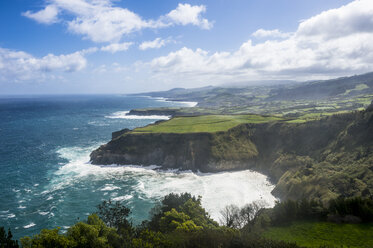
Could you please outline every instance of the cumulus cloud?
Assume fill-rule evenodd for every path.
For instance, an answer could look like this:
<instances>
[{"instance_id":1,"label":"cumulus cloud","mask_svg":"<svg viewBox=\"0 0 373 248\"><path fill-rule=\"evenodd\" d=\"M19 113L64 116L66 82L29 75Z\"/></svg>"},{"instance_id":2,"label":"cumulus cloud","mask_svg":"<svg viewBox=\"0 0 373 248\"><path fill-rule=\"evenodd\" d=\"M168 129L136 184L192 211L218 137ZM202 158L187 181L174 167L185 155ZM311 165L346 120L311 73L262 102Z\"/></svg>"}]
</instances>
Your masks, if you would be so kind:
<instances>
[{"instance_id":1,"label":"cumulus cloud","mask_svg":"<svg viewBox=\"0 0 373 248\"><path fill-rule=\"evenodd\" d=\"M58 17L61 13L65 13L64 18L72 17L73 18L64 20L67 24L68 30L72 32L80 35L95 42L119 42L123 36L146 28L156 29L176 25L187 25L189 24L197 26L203 29L208 29L212 27L211 22L201 16L206 11L206 7L202 5L198 6L194 6L187 4L179 4L176 9L163 16L156 20L145 20L137 14L125 8L114 6L111 0L48 0L45 9L35 12L26 11L23 15L44 24L51 24L59 21Z\"/></svg>"},{"instance_id":2,"label":"cumulus cloud","mask_svg":"<svg viewBox=\"0 0 373 248\"><path fill-rule=\"evenodd\" d=\"M132 42L125 42L123 43L115 43L105 46L101 47L101 51L104 51L114 53L121 51L125 51L129 49L129 47L134 43Z\"/></svg>"},{"instance_id":3,"label":"cumulus cloud","mask_svg":"<svg viewBox=\"0 0 373 248\"><path fill-rule=\"evenodd\" d=\"M72 72L79 71L86 67L87 62L84 56L86 54L92 52L92 50L80 51L74 53L63 55L59 55L49 54L41 58L37 58L23 51L16 51L8 49L0 48L0 80L3 81L14 82L30 80L34 80L39 81L46 77L49 72Z\"/></svg>"},{"instance_id":4,"label":"cumulus cloud","mask_svg":"<svg viewBox=\"0 0 373 248\"><path fill-rule=\"evenodd\" d=\"M302 22L297 30L297 34L301 36L320 36L324 38L336 38L362 33L373 33L373 2L369 0L357 0L349 4L336 9L331 9Z\"/></svg>"},{"instance_id":5,"label":"cumulus cloud","mask_svg":"<svg viewBox=\"0 0 373 248\"><path fill-rule=\"evenodd\" d=\"M287 38L291 36L293 34L291 33L284 33L282 32L277 29L271 30L259 29L253 33L252 34L253 37L262 38L267 38L271 37L276 38Z\"/></svg>"},{"instance_id":6,"label":"cumulus cloud","mask_svg":"<svg viewBox=\"0 0 373 248\"><path fill-rule=\"evenodd\" d=\"M203 29L208 29L212 28L213 24L206 19L201 17L202 13L206 13L206 6L202 5L197 6L193 6L189 4L181 4L179 3L177 8L168 13L165 17L166 21L168 19L169 23L172 24L186 25L191 24L197 26L198 26Z\"/></svg>"},{"instance_id":7,"label":"cumulus cloud","mask_svg":"<svg viewBox=\"0 0 373 248\"><path fill-rule=\"evenodd\" d=\"M152 41L145 41L140 44L139 47L140 50L154 49L158 49L164 46L168 43L172 42L172 40L168 39L161 39L159 37Z\"/></svg>"},{"instance_id":8,"label":"cumulus cloud","mask_svg":"<svg viewBox=\"0 0 373 248\"><path fill-rule=\"evenodd\" d=\"M274 78L308 80L313 77L322 78L366 72L373 70L373 18L373 3L369 0L358 0L339 8L326 11L300 23L296 32L288 37L278 40L269 39L263 42L255 43L249 40L242 44L240 48L233 52L217 52L213 53L200 49L190 49L185 47L168 55L156 58L147 64L156 78L167 80L175 80L179 82L198 81L205 84L210 84L223 82L242 81L265 78ZM269 37L282 32L274 30L268 31L264 30L256 33L261 37Z\"/></svg>"}]
</instances>

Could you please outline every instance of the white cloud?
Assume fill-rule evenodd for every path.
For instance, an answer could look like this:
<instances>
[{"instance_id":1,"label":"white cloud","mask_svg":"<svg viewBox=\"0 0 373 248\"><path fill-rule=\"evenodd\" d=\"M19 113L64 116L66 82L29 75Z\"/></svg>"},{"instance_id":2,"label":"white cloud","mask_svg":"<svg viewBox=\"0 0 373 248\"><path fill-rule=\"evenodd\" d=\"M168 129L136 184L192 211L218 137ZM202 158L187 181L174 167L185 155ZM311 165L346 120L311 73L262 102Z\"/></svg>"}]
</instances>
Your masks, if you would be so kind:
<instances>
[{"instance_id":1,"label":"white cloud","mask_svg":"<svg viewBox=\"0 0 373 248\"><path fill-rule=\"evenodd\" d=\"M213 24L206 19L201 17L201 14L206 12L206 6L202 5L197 6L193 6L189 4L183 4L179 3L177 8L168 13L164 18L169 19L170 24L174 24L185 25L191 24L197 26L198 26L203 29L208 29L212 28Z\"/></svg>"},{"instance_id":2,"label":"white cloud","mask_svg":"<svg viewBox=\"0 0 373 248\"><path fill-rule=\"evenodd\" d=\"M147 64L153 76L159 80L172 81L185 86L190 82L196 82L202 84L213 84L225 82L244 81L273 78L306 80L314 78L323 78L373 71L373 27L373 2L369 0L359 0L337 9L326 11L299 24L298 30L289 37L278 40L268 40L255 44L250 40L242 44L240 48L234 52L217 52L213 53L200 49L193 50L185 47L168 55L156 58ZM268 31L268 37L280 32ZM369 23L368 28L364 23ZM258 32L263 34L266 32Z\"/></svg>"},{"instance_id":3,"label":"white cloud","mask_svg":"<svg viewBox=\"0 0 373 248\"><path fill-rule=\"evenodd\" d=\"M101 51L105 51L109 52L114 53L121 51L125 51L129 49L129 47L134 43L130 42L126 42L122 43L115 43L105 46L101 47Z\"/></svg>"},{"instance_id":4,"label":"white cloud","mask_svg":"<svg viewBox=\"0 0 373 248\"><path fill-rule=\"evenodd\" d=\"M50 72L72 72L79 71L86 67L87 62L84 56L86 53L92 51L79 51L74 53L63 55L59 55L49 54L41 58L37 58L29 54L22 51L16 51L8 49L0 48L0 81L14 82L32 80L41 81L47 77Z\"/></svg>"},{"instance_id":5,"label":"white cloud","mask_svg":"<svg viewBox=\"0 0 373 248\"><path fill-rule=\"evenodd\" d=\"M34 13L27 11L21 14L40 23L47 24L52 24L58 22L58 17L57 19L58 14L58 10L56 6L52 5L49 5L44 8L44 9Z\"/></svg>"},{"instance_id":6,"label":"white cloud","mask_svg":"<svg viewBox=\"0 0 373 248\"><path fill-rule=\"evenodd\" d=\"M373 2L370 0L357 0L337 9L331 9L302 22L297 30L297 34L301 36L320 36L324 38L335 38L347 36L360 33L373 33Z\"/></svg>"},{"instance_id":7,"label":"white cloud","mask_svg":"<svg viewBox=\"0 0 373 248\"><path fill-rule=\"evenodd\" d=\"M259 29L253 33L252 32L252 36L259 38L266 38L270 37L277 38L287 38L291 36L293 34L291 33L284 33L280 31L277 29L271 30Z\"/></svg>"},{"instance_id":8,"label":"white cloud","mask_svg":"<svg viewBox=\"0 0 373 248\"><path fill-rule=\"evenodd\" d=\"M202 5L198 6L192 6L188 4L179 4L177 8L166 15L161 17L157 20L145 20L137 14L125 8L118 7L114 6L111 0L48 0L46 8L34 13L27 11L23 15L44 24L51 24L58 21L58 17L62 12L64 18L72 17L72 19L66 19L68 30L72 32L80 35L95 42L113 42L118 43L123 36L147 28L157 29L174 25L187 25L189 24L197 26L203 29L209 29L213 25L206 19L202 18L202 13L206 12L206 7Z\"/></svg>"},{"instance_id":9,"label":"white cloud","mask_svg":"<svg viewBox=\"0 0 373 248\"><path fill-rule=\"evenodd\" d=\"M154 39L156 40L150 41L145 41L140 44L139 47L140 50L144 50L157 48L157 49L162 47L166 45L166 44L170 42L170 40L166 40L159 38Z\"/></svg>"}]
</instances>

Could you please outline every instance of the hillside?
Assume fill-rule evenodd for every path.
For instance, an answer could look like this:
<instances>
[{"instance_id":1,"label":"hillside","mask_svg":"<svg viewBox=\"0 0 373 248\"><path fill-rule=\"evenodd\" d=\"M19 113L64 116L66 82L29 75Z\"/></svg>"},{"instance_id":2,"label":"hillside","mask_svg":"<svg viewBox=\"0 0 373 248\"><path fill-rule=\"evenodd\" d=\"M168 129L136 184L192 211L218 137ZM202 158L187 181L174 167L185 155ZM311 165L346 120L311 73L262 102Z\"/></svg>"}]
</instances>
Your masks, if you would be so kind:
<instances>
[{"instance_id":1,"label":"hillside","mask_svg":"<svg viewBox=\"0 0 373 248\"><path fill-rule=\"evenodd\" d=\"M328 80L304 82L288 82L280 84L269 84L257 82L253 85L226 85L218 87L211 86L202 88L190 89L185 89L179 88L168 91L144 93L143 95L155 97L163 97L173 101L191 101L198 102L197 106L193 108L187 108L171 109L163 108L132 111L130 114L141 115L145 115L156 112L157 113L171 114L174 116L208 114L251 114L249 113L291 116L317 115L328 113L335 113L360 109L367 107L373 99L373 73L365 74Z\"/></svg>"},{"instance_id":2,"label":"hillside","mask_svg":"<svg viewBox=\"0 0 373 248\"><path fill-rule=\"evenodd\" d=\"M273 193L282 199L290 199L315 198L326 201L339 195L348 196L371 195L373 190L373 107L366 109L368 110L329 116L317 120L298 123L279 121L271 121L263 123L246 123L238 125L226 131L210 132L174 133L128 131L92 152L91 159L93 164L122 164L159 165L165 168L177 168L196 171L213 172L229 170L250 169L262 172L269 176L276 185ZM163 122L146 128L154 129L168 122Z\"/></svg>"}]
</instances>

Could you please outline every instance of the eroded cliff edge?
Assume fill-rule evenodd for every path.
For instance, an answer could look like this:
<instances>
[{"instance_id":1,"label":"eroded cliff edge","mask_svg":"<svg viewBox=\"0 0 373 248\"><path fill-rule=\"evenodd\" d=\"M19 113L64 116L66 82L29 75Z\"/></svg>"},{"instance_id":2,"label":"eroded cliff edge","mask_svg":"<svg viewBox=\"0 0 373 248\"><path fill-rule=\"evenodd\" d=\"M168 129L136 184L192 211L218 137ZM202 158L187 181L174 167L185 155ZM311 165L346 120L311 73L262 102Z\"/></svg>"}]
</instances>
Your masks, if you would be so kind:
<instances>
[{"instance_id":1,"label":"eroded cliff edge","mask_svg":"<svg viewBox=\"0 0 373 248\"><path fill-rule=\"evenodd\" d=\"M320 120L301 123L274 122L259 124L242 124L225 132L211 133L188 133L184 134L168 133L135 133L127 131L115 136L109 143L92 152L91 157L92 164L159 165L165 168L179 168L185 170L208 172L214 172L232 170L251 169L267 174L276 185L273 193L282 199L316 198L325 200L342 195L346 196L369 195L373 194L373 109L371 105L367 110L327 117Z\"/></svg>"}]
</instances>

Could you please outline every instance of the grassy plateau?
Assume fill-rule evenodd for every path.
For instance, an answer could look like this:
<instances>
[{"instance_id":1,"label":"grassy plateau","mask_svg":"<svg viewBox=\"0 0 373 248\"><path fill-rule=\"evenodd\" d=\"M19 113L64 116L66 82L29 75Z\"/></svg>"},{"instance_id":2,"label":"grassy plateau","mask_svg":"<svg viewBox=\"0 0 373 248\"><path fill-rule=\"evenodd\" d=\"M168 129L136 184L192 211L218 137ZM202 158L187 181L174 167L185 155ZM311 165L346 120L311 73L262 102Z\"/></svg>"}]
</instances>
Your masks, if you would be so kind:
<instances>
[{"instance_id":1,"label":"grassy plateau","mask_svg":"<svg viewBox=\"0 0 373 248\"><path fill-rule=\"evenodd\" d=\"M278 117L271 116L251 115L203 115L205 116L183 117L175 117L168 121L162 122L133 130L133 133L188 133L207 132L212 133L214 132L225 131L236 126L240 124L249 123L263 123L282 120L282 118Z\"/></svg>"}]
</instances>

